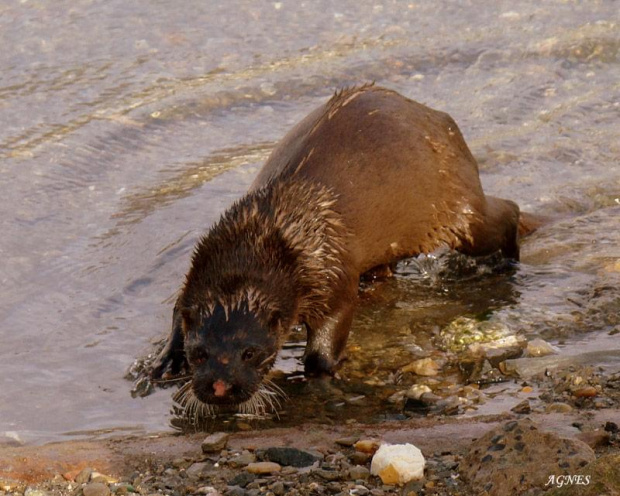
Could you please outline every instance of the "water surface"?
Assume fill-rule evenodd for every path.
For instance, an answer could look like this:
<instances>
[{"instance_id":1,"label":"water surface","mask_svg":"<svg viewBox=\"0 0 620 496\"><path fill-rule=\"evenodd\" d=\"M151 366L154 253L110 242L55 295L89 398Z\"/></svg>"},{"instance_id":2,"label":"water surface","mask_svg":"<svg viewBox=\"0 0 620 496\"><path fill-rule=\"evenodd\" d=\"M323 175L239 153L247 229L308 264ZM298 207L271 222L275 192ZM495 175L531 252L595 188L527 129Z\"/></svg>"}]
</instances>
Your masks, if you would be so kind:
<instances>
[{"instance_id":1,"label":"water surface","mask_svg":"<svg viewBox=\"0 0 620 496\"><path fill-rule=\"evenodd\" d=\"M620 169L620 17L615 0L581 3L560 1L486 2L248 2L187 1L183 3L74 0L53 2L0 2L0 217L2 233L0 237L0 432L26 442L40 442L101 431L149 432L169 428L170 391L160 391L142 400L133 400L123 376L128 366L168 330L172 305L196 239L247 186L273 146L293 124L343 86L374 81L454 116L479 162L486 191L517 201L525 209L558 216L563 220L538 232L524 244L522 265L513 275L481 277L462 283L404 273L377 289L375 297L363 302L353 328L352 345L371 350L353 367L368 372L376 362L388 372L393 349L415 350L432 330L462 315L485 315L523 333L565 343L594 342L620 326Z\"/></svg>"}]
</instances>

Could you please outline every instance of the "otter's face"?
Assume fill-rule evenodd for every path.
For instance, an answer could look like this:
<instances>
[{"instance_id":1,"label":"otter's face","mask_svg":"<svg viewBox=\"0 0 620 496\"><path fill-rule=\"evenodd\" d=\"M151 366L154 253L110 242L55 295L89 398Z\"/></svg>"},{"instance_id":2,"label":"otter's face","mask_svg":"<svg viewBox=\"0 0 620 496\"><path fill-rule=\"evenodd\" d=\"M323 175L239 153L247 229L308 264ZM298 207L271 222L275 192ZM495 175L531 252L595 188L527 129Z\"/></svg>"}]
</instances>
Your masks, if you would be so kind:
<instances>
[{"instance_id":1,"label":"otter's face","mask_svg":"<svg viewBox=\"0 0 620 496\"><path fill-rule=\"evenodd\" d=\"M254 313L248 310L246 305L241 305L227 314L222 306L218 304L210 316L200 319L195 318L190 311L182 313L186 356L193 373L192 388L195 395L203 403L215 405L235 405L249 400L262 383L263 377L274 363L278 349L278 330L262 324Z\"/></svg>"}]
</instances>

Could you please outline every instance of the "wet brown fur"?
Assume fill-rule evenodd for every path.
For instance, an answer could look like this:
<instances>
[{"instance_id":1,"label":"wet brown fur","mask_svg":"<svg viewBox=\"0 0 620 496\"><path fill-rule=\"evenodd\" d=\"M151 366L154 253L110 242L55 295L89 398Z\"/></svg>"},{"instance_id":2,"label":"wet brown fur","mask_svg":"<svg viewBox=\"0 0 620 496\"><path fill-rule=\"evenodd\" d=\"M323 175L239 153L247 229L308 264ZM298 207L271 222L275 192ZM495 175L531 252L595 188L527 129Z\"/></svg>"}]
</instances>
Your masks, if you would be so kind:
<instances>
[{"instance_id":1,"label":"wet brown fur","mask_svg":"<svg viewBox=\"0 0 620 496\"><path fill-rule=\"evenodd\" d=\"M485 255L500 251L507 257L519 259L519 207L510 201L484 195L480 182L477 164L453 118L386 89L370 85L342 90L296 125L275 148L244 198L235 203L199 242L175 312L174 324L178 329L184 311L207 319L218 303L228 312L244 303L267 326L279 322L272 328L281 347L291 326L300 322L307 326L306 371L310 373L332 373L342 356L356 302L359 277L371 269L444 246L472 255ZM182 334L174 331L154 370L155 377L182 358ZM521 222L522 234L536 225Z\"/></svg>"}]
</instances>

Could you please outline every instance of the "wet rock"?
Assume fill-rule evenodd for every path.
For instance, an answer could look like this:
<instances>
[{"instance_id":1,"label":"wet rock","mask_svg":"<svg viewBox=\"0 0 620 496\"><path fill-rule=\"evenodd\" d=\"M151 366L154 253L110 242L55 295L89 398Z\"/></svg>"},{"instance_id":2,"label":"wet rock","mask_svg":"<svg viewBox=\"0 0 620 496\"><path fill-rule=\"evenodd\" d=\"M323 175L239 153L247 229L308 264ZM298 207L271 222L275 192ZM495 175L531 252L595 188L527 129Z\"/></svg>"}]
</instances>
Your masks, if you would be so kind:
<instances>
[{"instance_id":1,"label":"wet rock","mask_svg":"<svg viewBox=\"0 0 620 496\"><path fill-rule=\"evenodd\" d=\"M548 413L568 413L574 410L572 406L565 403L556 402L551 404L546 407L545 411Z\"/></svg>"},{"instance_id":2,"label":"wet rock","mask_svg":"<svg viewBox=\"0 0 620 496\"><path fill-rule=\"evenodd\" d=\"M358 480L368 480L370 475L370 471L366 467L358 465L350 468L348 474L349 480L357 481Z\"/></svg>"},{"instance_id":3,"label":"wet rock","mask_svg":"<svg viewBox=\"0 0 620 496\"><path fill-rule=\"evenodd\" d=\"M222 432L218 432L210 435L204 439L201 445L201 448L204 453L208 453L217 452L223 450L227 445L230 434Z\"/></svg>"},{"instance_id":4,"label":"wet rock","mask_svg":"<svg viewBox=\"0 0 620 496\"><path fill-rule=\"evenodd\" d=\"M550 355L554 355L559 353L559 349L558 349L545 341L541 339L537 338L532 340L528 342L525 351L528 357L541 357Z\"/></svg>"},{"instance_id":5,"label":"wet rock","mask_svg":"<svg viewBox=\"0 0 620 496\"><path fill-rule=\"evenodd\" d=\"M291 466L300 468L313 465L314 463L323 459L323 456L319 454L288 447L275 447L269 448L265 451L265 457L269 460L285 466Z\"/></svg>"},{"instance_id":6,"label":"wet rock","mask_svg":"<svg viewBox=\"0 0 620 496\"><path fill-rule=\"evenodd\" d=\"M402 372L412 372L417 375L424 376L434 376L438 375L440 367L438 363L431 358L423 358L415 361L401 368Z\"/></svg>"},{"instance_id":7,"label":"wet rock","mask_svg":"<svg viewBox=\"0 0 620 496\"><path fill-rule=\"evenodd\" d=\"M600 457L598 460L594 461L576 473L572 480L566 478L560 481L556 480L554 489L544 494L551 496L589 496L612 495L620 494L620 472L618 468L620 465L620 454L611 454ZM563 482L562 487L558 487L560 482ZM583 477L577 480L578 475Z\"/></svg>"},{"instance_id":8,"label":"wet rock","mask_svg":"<svg viewBox=\"0 0 620 496\"><path fill-rule=\"evenodd\" d=\"M253 474L269 474L279 472L281 471L281 467L278 463L270 462L258 462L249 464L246 468L247 471Z\"/></svg>"},{"instance_id":9,"label":"wet rock","mask_svg":"<svg viewBox=\"0 0 620 496\"><path fill-rule=\"evenodd\" d=\"M364 439L366 440L361 440L355 443L354 446L355 450L360 452L369 454L373 454L379 449L380 443L378 440Z\"/></svg>"},{"instance_id":10,"label":"wet rock","mask_svg":"<svg viewBox=\"0 0 620 496\"><path fill-rule=\"evenodd\" d=\"M403 484L413 480L421 479L424 475L425 460L420 450L416 447L410 444L396 445L391 445L383 444L377 451L373 457L371 465L371 474L379 476L384 484Z\"/></svg>"},{"instance_id":11,"label":"wet rock","mask_svg":"<svg viewBox=\"0 0 620 496\"><path fill-rule=\"evenodd\" d=\"M491 496L522 494L531 489L543 488L548 481L549 474L573 474L596 457L590 447L578 440L563 439L554 434L540 431L536 425L529 419L510 422L490 431L472 444L469 452L460 464L460 472L473 486L483 488Z\"/></svg>"},{"instance_id":12,"label":"wet rock","mask_svg":"<svg viewBox=\"0 0 620 496\"><path fill-rule=\"evenodd\" d=\"M511 409L512 412L519 414L527 414L531 413L531 406L528 400L524 400Z\"/></svg>"},{"instance_id":13,"label":"wet rock","mask_svg":"<svg viewBox=\"0 0 620 496\"><path fill-rule=\"evenodd\" d=\"M419 400L424 394L428 393L432 393L432 390L427 385L415 384L410 389L405 392L405 396L410 399L415 400Z\"/></svg>"},{"instance_id":14,"label":"wet rock","mask_svg":"<svg viewBox=\"0 0 620 496\"><path fill-rule=\"evenodd\" d=\"M110 490L106 484L99 482L91 482L82 488L83 496L110 496Z\"/></svg>"},{"instance_id":15,"label":"wet rock","mask_svg":"<svg viewBox=\"0 0 620 496\"><path fill-rule=\"evenodd\" d=\"M256 475L248 472L242 472L226 483L230 486L238 486L244 488L251 483L256 479Z\"/></svg>"}]
</instances>

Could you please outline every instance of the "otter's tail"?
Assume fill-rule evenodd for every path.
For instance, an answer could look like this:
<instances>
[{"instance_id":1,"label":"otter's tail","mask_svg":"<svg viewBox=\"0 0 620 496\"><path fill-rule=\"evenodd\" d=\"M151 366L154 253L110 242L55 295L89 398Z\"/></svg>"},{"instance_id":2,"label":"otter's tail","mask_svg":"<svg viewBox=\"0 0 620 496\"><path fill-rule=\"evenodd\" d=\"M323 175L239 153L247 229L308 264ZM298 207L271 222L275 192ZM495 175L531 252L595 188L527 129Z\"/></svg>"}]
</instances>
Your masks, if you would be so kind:
<instances>
[{"instance_id":1,"label":"otter's tail","mask_svg":"<svg viewBox=\"0 0 620 496\"><path fill-rule=\"evenodd\" d=\"M521 238L530 234L534 232L544 225L552 221L552 218L544 216L521 211L519 217L519 224L518 228L519 232L519 237Z\"/></svg>"}]
</instances>

